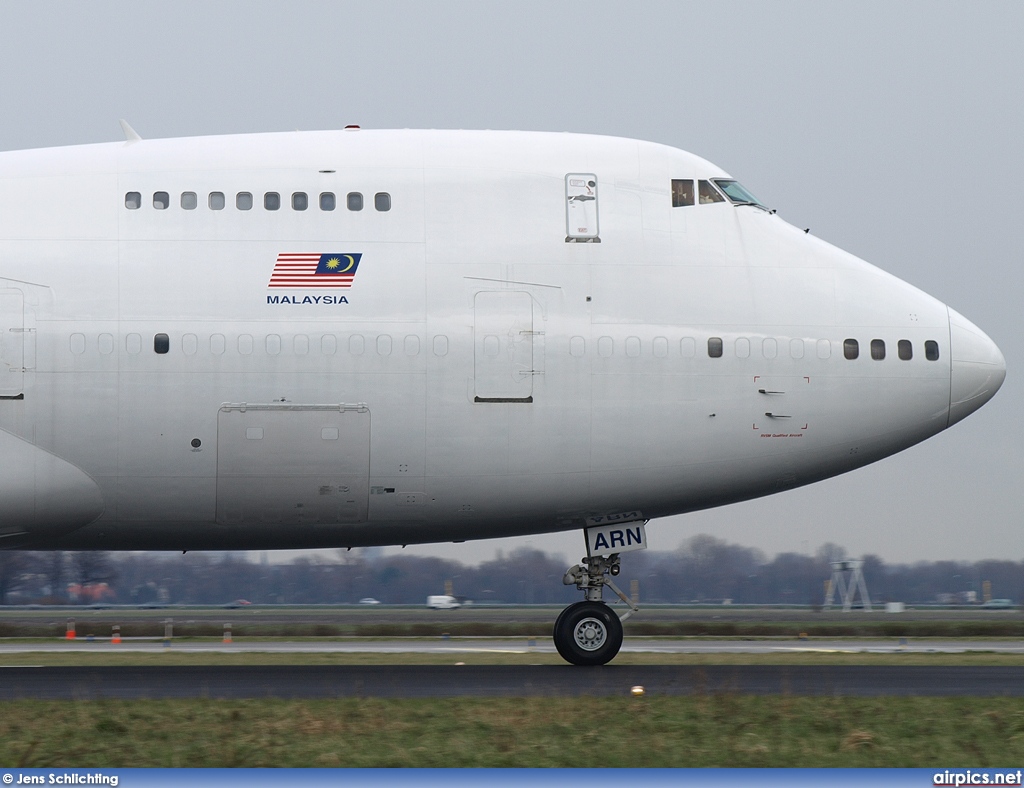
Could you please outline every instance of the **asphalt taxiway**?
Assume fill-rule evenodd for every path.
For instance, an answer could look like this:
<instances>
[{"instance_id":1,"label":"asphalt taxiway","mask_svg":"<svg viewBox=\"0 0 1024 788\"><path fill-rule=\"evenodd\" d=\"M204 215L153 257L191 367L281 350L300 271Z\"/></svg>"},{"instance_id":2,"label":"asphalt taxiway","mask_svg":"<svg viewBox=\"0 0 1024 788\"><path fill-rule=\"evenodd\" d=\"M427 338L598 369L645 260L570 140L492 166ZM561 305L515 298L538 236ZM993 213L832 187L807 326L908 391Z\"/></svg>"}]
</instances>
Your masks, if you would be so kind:
<instances>
[{"instance_id":1,"label":"asphalt taxiway","mask_svg":"<svg viewBox=\"0 0 1024 788\"><path fill-rule=\"evenodd\" d=\"M0 667L0 700L31 699L67 700L201 698L299 698L303 699L360 698L517 697L630 696L634 687L643 686L645 696L712 694L779 694L825 696L1024 696L1024 666L782 666L778 665L710 666L606 666L595 668L565 666L321 666L279 665L251 666Z\"/></svg>"}]
</instances>

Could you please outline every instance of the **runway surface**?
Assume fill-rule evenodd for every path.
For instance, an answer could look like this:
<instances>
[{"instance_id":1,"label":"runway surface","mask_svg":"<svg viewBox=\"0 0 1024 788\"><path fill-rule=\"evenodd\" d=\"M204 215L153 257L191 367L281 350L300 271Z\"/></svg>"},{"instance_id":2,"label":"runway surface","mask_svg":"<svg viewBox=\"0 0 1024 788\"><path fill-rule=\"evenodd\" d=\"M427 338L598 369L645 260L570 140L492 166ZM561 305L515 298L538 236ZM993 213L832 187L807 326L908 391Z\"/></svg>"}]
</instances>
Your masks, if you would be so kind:
<instances>
[{"instance_id":1,"label":"runway surface","mask_svg":"<svg viewBox=\"0 0 1024 788\"><path fill-rule=\"evenodd\" d=\"M346 697L427 698L471 696L483 697L630 696L632 686L643 686L646 696L728 693L836 696L1024 696L1024 666L965 667L961 666L606 666L594 669L566 666L182 666L104 667L0 667L0 700L31 699L65 700L199 698L282 698L325 699Z\"/></svg>"},{"instance_id":2,"label":"runway surface","mask_svg":"<svg viewBox=\"0 0 1024 788\"><path fill-rule=\"evenodd\" d=\"M208 640L172 640L167 647L162 639L152 638L142 639L126 638L116 646L106 638L46 641L9 639L0 640L0 654L35 652L115 653L120 652L151 653L169 650L190 653L264 652L273 653L418 653L429 654L516 653L556 653L551 638L500 638L478 637L443 638L358 638L346 640L323 639L300 641L280 641L249 639L237 639L230 643ZM629 653L711 654L715 653L776 654L808 652L831 653L949 653L988 652L1024 654L1024 639L987 640L922 638L856 639L814 639L770 638L754 640L724 640L626 637L621 652Z\"/></svg>"}]
</instances>

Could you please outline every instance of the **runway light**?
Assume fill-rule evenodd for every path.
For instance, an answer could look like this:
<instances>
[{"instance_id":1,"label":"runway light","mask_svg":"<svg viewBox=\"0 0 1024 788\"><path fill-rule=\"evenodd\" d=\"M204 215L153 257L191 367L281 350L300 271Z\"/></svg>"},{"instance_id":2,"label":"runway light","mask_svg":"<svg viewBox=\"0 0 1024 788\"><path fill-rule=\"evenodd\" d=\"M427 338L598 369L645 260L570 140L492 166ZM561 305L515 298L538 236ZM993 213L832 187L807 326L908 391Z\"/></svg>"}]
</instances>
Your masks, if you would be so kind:
<instances>
[{"instance_id":1,"label":"runway light","mask_svg":"<svg viewBox=\"0 0 1024 788\"><path fill-rule=\"evenodd\" d=\"M636 685L631 688L631 694L636 697L643 696L645 691L643 686L639 685Z\"/></svg>"}]
</instances>

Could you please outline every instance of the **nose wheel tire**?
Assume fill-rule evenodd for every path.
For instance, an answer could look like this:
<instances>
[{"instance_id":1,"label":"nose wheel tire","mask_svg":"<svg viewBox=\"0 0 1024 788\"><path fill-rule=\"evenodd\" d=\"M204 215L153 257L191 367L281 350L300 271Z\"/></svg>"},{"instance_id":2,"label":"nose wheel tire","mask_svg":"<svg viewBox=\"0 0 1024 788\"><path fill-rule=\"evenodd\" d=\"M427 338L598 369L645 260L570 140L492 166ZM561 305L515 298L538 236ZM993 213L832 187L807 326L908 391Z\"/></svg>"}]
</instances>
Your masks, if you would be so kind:
<instances>
[{"instance_id":1,"label":"nose wheel tire","mask_svg":"<svg viewBox=\"0 0 1024 788\"><path fill-rule=\"evenodd\" d=\"M556 620L553 635L556 648L561 656L570 663L578 665L603 665L615 657L621 647L623 636L622 624L617 615L603 602L582 601L574 604L563 610Z\"/></svg>"}]
</instances>

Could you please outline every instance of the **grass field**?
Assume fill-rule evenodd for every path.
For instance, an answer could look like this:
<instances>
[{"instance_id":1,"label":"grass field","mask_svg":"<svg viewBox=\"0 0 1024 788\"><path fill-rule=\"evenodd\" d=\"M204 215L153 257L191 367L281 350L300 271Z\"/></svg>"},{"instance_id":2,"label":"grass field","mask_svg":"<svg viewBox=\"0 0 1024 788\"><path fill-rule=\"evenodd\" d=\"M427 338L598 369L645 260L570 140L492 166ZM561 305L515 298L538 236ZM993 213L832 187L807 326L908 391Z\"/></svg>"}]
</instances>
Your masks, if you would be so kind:
<instances>
[{"instance_id":1,"label":"grass field","mask_svg":"<svg viewBox=\"0 0 1024 788\"><path fill-rule=\"evenodd\" d=\"M685 697L635 698L382 700L356 699L313 701L217 701L55 702L23 701L0 704L0 764L4 767L457 767L712 767L931 767L940 764L995 766L1024 762L1024 704L1012 698L889 698L867 699L711 694Z\"/></svg>"}]
</instances>

